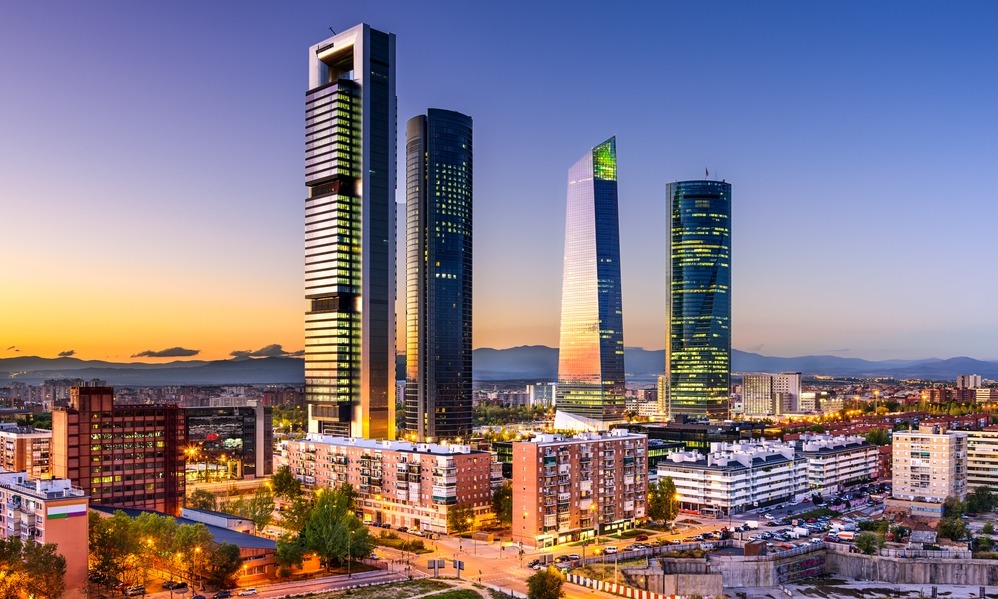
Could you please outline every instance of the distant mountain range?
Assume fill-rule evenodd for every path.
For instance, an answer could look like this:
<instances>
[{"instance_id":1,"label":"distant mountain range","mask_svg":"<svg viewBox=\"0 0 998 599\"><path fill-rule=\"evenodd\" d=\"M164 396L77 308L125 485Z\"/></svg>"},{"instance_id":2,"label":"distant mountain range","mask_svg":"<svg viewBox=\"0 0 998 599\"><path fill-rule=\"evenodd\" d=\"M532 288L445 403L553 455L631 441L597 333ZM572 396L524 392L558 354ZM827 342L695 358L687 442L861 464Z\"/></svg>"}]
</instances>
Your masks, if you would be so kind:
<instances>
[{"instance_id":1,"label":"distant mountain range","mask_svg":"<svg viewBox=\"0 0 998 599\"><path fill-rule=\"evenodd\" d=\"M120 363L72 358L17 357L0 359L0 387L5 379L37 385L46 379L80 378L85 380L102 379L115 386L211 385L232 384L304 384L304 363L301 357L242 358L216 361L186 360L160 364L140 363ZM881 377L953 380L958 374L978 374L987 379L998 379L998 362L984 361L963 357L940 359L872 361L832 356L771 357L737 350L732 351L733 372L801 372L806 375L822 375L852 377ZM474 376L476 381L503 381L520 380L553 381L557 379L558 349L545 346L521 346L505 349L482 348L474 350ZM626 375L630 382L654 382L664 369L664 350L646 350L639 348L625 348ZM398 373L405 375L404 357L397 359Z\"/></svg>"}]
</instances>

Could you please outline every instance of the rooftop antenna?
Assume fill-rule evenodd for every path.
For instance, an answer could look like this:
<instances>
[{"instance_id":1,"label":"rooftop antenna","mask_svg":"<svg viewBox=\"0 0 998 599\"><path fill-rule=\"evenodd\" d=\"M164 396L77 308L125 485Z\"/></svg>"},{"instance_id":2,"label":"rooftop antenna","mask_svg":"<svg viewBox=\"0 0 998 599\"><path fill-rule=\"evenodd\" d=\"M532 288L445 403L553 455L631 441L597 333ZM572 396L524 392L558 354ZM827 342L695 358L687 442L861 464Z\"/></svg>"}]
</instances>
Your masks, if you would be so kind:
<instances>
[{"instance_id":1,"label":"rooftop antenna","mask_svg":"<svg viewBox=\"0 0 998 599\"><path fill-rule=\"evenodd\" d=\"M705 169L705 180L708 179L709 179L709 171L706 167Z\"/></svg>"},{"instance_id":2,"label":"rooftop antenna","mask_svg":"<svg viewBox=\"0 0 998 599\"><path fill-rule=\"evenodd\" d=\"M333 35L336 35L336 32L331 26L327 28L332 32Z\"/></svg>"}]
</instances>

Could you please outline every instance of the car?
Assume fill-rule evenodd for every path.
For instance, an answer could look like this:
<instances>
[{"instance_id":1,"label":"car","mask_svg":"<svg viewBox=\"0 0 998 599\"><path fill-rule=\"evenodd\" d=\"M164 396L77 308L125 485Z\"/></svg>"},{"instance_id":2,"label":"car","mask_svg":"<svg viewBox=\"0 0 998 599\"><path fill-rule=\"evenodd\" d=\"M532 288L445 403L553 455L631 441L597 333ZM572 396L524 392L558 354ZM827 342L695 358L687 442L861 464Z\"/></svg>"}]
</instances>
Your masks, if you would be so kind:
<instances>
[{"instance_id":1,"label":"car","mask_svg":"<svg viewBox=\"0 0 998 599\"><path fill-rule=\"evenodd\" d=\"M205 599L207 598L203 595L199 594L195 594L189 599Z\"/></svg>"},{"instance_id":2,"label":"car","mask_svg":"<svg viewBox=\"0 0 998 599\"><path fill-rule=\"evenodd\" d=\"M538 565L541 563L539 559L532 559L534 560L529 561L527 565L527 566L532 568L536 565Z\"/></svg>"},{"instance_id":3,"label":"car","mask_svg":"<svg viewBox=\"0 0 998 599\"><path fill-rule=\"evenodd\" d=\"M576 553L571 553L566 556L568 560L580 560L582 559L580 555Z\"/></svg>"},{"instance_id":4,"label":"car","mask_svg":"<svg viewBox=\"0 0 998 599\"><path fill-rule=\"evenodd\" d=\"M534 570L541 570L545 568L546 567L542 564L538 563L531 566L530 567Z\"/></svg>"},{"instance_id":5,"label":"car","mask_svg":"<svg viewBox=\"0 0 998 599\"><path fill-rule=\"evenodd\" d=\"M635 538L636 541L647 541L650 537L646 534L641 534L636 537Z\"/></svg>"},{"instance_id":6,"label":"car","mask_svg":"<svg viewBox=\"0 0 998 599\"><path fill-rule=\"evenodd\" d=\"M769 520L773 520L774 518L774 516L770 513L766 513L763 515L765 519Z\"/></svg>"},{"instance_id":7,"label":"car","mask_svg":"<svg viewBox=\"0 0 998 599\"><path fill-rule=\"evenodd\" d=\"M812 501L808 498L804 498L802 501L802 503L809 503Z\"/></svg>"},{"instance_id":8,"label":"car","mask_svg":"<svg viewBox=\"0 0 998 599\"><path fill-rule=\"evenodd\" d=\"M377 553L373 552L369 555L369 559L376 560L380 560L381 558Z\"/></svg>"},{"instance_id":9,"label":"car","mask_svg":"<svg viewBox=\"0 0 998 599\"><path fill-rule=\"evenodd\" d=\"M400 526L396 529L400 532L407 533L409 529L405 526Z\"/></svg>"},{"instance_id":10,"label":"car","mask_svg":"<svg viewBox=\"0 0 998 599\"><path fill-rule=\"evenodd\" d=\"M176 581L168 580L169 581L164 581L161 585L163 589L173 589L178 584Z\"/></svg>"},{"instance_id":11,"label":"car","mask_svg":"<svg viewBox=\"0 0 998 599\"><path fill-rule=\"evenodd\" d=\"M233 596L230 590L220 590L213 595L211 599L228 599Z\"/></svg>"},{"instance_id":12,"label":"car","mask_svg":"<svg viewBox=\"0 0 998 599\"><path fill-rule=\"evenodd\" d=\"M615 546L607 546L603 548L603 553L606 554L615 554L618 552L618 548Z\"/></svg>"},{"instance_id":13,"label":"car","mask_svg":"<svg viewBox=\"0 0 998 599\"><path fill-rule=\"evenodd\" d=\"M128 596L132 596L145 595L146 591L145 587L141 585L132 586L127 588L126 595Z\"/></svg>"},{"instance_id":14,"label":"car","mask_svg":"<svg viewBox=\"0 0 998 599\"><path fill-rule=\"evenodd\" d=\"M637 550L638 548L635 544L631 544L624 547L623 550L625 552Z\"/></svg>"},{"instance_id":15,"label":"car","mask_svg":"<svg viewBox=\"0 0 998 599\"><path fill-rule=\"evenodd\" d=\"M554 558L554 563L562 563L568 561L568 557L560 555Z\"/></svg>"},{"instance_id":16,"label":"car","mask_svg":"<svg viewBox=\"0 0 998 599\"><path fill-rule=\"evenodd\" d=\"M257 594L257 590L255 588L251 587L252 588L248 588L241 590L238 594L238 596L252 596Z\"/></svg>"}]
</instances>

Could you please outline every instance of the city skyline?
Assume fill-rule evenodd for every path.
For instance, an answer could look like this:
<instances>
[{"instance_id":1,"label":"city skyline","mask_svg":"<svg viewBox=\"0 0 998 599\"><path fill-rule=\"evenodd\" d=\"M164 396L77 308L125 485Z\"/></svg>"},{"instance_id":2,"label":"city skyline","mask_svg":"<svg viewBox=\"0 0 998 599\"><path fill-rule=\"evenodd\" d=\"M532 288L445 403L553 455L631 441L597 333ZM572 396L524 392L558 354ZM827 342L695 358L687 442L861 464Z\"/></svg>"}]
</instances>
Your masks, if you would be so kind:
<instances>
[{"instance_id":1,"label":"city skyline","mask_svg":"<svg viewBox=\"0 0 998 599\"><path fill-rule=\"evenodd\" d=\"M981 74L995 71L998 43L990 34L998 9L986 3L898 8L886 3L810 7L784 3L756 7L724 2L706 6L672 4L647 11L620 6L608 11L513 10L452 4L452 10L426 11L403 5L345 5L334 12L317 2L286 9L250 5L90 6L55 2L0 7L0 39L8 81L0 106L10 116L0 154L0 193L5 211L4 293L0 299L0 357L68 354L87 359L198 358L297 352L302 348L301 99L307 87L301 47L363 21L399 39L398 111L407 116L441 104L477 118L475 348L557 343L563 212L563 172L587 141L616 134L625 150L620 192L625 336L629 345L661 349L665 330L664 185L704 173L737 182L732 346L769 355L830 354L871 359L964 356L996 360L998 319L987 302L993 291L986 260L998 247L983 224L997 216L987 191L995 188L997 84ZM594 104L581 101L596 85L618 87ZM590 61L562 60L583 47L594 47ZM536 45L510 44L509 30L537 41ZM508 74L532 93L511 94ZM706 27L713 43L698 43Z\"/></svg>"}]
</instances>

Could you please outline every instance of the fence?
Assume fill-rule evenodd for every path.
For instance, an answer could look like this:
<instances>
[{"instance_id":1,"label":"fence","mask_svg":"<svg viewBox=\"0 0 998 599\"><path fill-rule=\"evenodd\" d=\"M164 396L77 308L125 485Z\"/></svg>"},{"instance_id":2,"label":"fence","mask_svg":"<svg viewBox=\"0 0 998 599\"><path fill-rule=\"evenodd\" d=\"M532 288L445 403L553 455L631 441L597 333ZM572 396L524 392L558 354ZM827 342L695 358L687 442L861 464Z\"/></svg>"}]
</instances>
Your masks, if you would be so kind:
<instances>
[{"instance_id":1,"label":"fence","mask_svg":"<svg viewBox=\"0 0 998 599\"><path fill-rule=\"evenodd\" d=\"M568 582L574 584L587 588L612 594L629 599L682 599L688 596L680 595L666 595L640 589L617 583L594 580L581 576L572 574L568 574L566 578ZM710 599L711 596L700 596L706 599Z\"/></svg>"}]
</instances>

